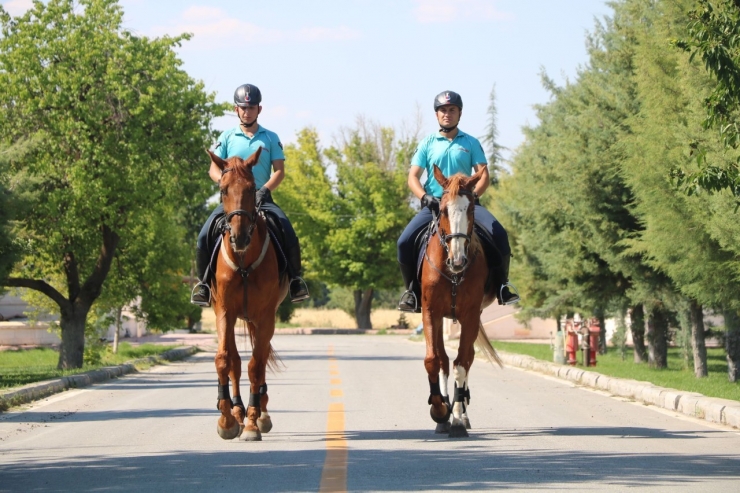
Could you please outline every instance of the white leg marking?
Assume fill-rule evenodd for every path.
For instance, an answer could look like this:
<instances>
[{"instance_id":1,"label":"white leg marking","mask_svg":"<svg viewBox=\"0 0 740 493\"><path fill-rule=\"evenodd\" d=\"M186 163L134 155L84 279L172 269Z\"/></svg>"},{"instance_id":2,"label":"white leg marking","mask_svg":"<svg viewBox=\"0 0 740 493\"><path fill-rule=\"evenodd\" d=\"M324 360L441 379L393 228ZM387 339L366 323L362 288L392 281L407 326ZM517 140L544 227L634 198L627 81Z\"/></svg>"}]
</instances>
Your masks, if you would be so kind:
<instances>
[{"instance_id":1,"label":"white leg marking","mask_svg":"<svg viewBox=\"0 0 740 493\"><path fill-rule=\"evenodd\" d=\"M439 377L439 381L441 394L443 398L443 399L449 395L448 392L448 376L444 374L444 370L440 370Z\"/></svg>"},{"instance_id":2,"label":"white leg marking","mask_svg":"<svg viewBox=\"0 0 740 493\"><path fill-rule=\"evenodd\" d=\"M454 402L453 406L452 419L451 426L459 426L463 425L462 418L462 403L458 402ZM455 379L457 387L462 388L466 383L467 377L465 369L462 366L458 365L454 367L454 371Z\"/></svg>"}]
</instances>

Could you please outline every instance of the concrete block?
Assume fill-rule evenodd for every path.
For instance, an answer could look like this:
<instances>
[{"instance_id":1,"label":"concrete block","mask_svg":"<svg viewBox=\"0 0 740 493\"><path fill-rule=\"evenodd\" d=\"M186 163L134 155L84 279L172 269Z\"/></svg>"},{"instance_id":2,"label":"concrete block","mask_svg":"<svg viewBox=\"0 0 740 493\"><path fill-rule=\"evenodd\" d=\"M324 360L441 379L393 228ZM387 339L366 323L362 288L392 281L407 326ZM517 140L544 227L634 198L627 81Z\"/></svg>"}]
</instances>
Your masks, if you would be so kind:
<instances>
[{"instance_id":1,"label":"concrete block","mask_svg":"<svg viewBox=\"0 0 740 493\"><path fill-rule=\"evenodd\" d=\"M694 416L704 418L704 414L697 414L697 403L700 399L705 398L703 395L697 393L683 392L678 401L677 410L682 413L690 416Z\"/></svg>"},{"instance_id":2,"label":"concrete block","mask_svg":"<svg viewBox=\"0 0 740 493\"><path fill-rule=\"evenodd\" d=\"M635 397L639 400L646 403L658 406L663 407L665 389L661 387L649 386L644 386L639 396Z\"/></svg>"},{"instance_id":3,"label":"concrete block","mask_svg":"<svg viewBox=\"0 0 740 493\"><path fill-rule=\"evenodd\" d=\"M596 387L597 380L601 375L597 373L589 371L583 371L581 377L580 382L584 385L592 387Z\"/></svg>"},{"instance_id":4,"label":"concrete block","mask_svg":"<svg viewBox=\"0 0 740 493\"><path fill-rule=\"evenodd\" d=\"M609 390L609 386L612 379L613 378L602 375L599 375L601 376L597 379L596 386L597 388L608 391Z\"/></svg>"},{"instance_id":5,"label":"concrete block","mask_svg":"<svg viewBox=\"0 0 740 493\"><path fill-rule=\"evenodd\" d=\"M564 379L568 379L568 374L571 370L571 367L568 366L558 365L558 371L556 376L559 378Z\"/></svg>"},{"instance_id":6,"label":"concrete block","mask_svg":"<svg viewBox=\"0 0 740 493\"><path fill-rule=\"evenodd\" d=\"M703 397L696 402L696 412L697 416L702 416L705 420L716 423L722 423L722 412L727 405L727 404L733 402L723 399Z\"/></svg>"},{"instance_id":7,"label":"concrete block","mask_svg":"<svg viewBox=\"0 0 740 493\"><path fill-rule=\"evenodd\" d=\"M573 367L569 367L569 370L567 374L567 378L572 381L578 383L580 383L582 376L584 372L583 370Z\"/></svg>"},{"instance_id":8,"label":"concrete block","mask_svg":"<svg viewBox=\"0 0 740 493\"><path fill-rule=\"evenodd\" d=\"M731 405L725 406L722 412L722 423L740 429L740 402L736 405Z\"/></svg>"},{"instance_id":9,"label":"concrete block","mask_svg":"<svg viewBox=\"0 0 740 493\"><path fill-rule=\"evenodd\" d=\"M664 398L663 405L660 407L674 411L677 410L678 402L680 397L682 396L683 392L673 389L665 389L665 392L662 394Z\"/></svg>"}]
</instances>

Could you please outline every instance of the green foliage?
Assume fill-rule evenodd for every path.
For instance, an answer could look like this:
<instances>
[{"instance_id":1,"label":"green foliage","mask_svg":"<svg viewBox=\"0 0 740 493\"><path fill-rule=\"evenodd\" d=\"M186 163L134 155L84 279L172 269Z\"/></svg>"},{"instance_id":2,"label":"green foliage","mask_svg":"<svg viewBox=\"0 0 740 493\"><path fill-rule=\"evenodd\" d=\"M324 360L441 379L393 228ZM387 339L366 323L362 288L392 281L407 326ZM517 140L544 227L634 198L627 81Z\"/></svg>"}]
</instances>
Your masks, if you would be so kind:
<instances>
[{"instance_id":1,"label":"green foliage","mask_svg":"<svg viewBox=\"0 0 740 493\"><path fill-rule=\"evenodd\" d=\"M213 187L204 170L207 162L203 151L215 137L209 126L212 118L221 114L223 107L183 70L175 51L189 36L149 38L122 29L122 10L115 0L52 0L47 3L38 2L21 17L12 18L0 8L0 146L33 138L36 144L21 160L12 158L1 183L14 183L13 193L31 204L24 212L24 220L14 224L12 234L25 250L13 277L3 283L40 290L55 301L62 316L62 337L64 342L71 330L70 319L83 319L96 299L106 308L116 308L140 296L143 301L140 307L159 328L173 327L185 305L172 302L183 294L180 284L183 273L189 273L190 243L188 239ZM63 350L61 364L81 364L74 355L69 363Z\"/></svg>"}]
</instances>

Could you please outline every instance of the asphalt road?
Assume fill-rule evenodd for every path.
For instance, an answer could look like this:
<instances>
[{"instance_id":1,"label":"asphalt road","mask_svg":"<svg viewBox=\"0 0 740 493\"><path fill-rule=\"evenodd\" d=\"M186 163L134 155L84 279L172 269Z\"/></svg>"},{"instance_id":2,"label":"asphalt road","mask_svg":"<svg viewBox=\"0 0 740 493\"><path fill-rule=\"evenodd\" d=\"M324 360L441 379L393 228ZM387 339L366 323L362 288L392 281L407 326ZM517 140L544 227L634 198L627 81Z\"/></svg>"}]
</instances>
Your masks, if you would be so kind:
<instances>
[{"instance_id":1,"label":"asphalt road","mask_svg":"<svg viewBox=\"0 0 740 493\"><path fill-rule=\"evenodd\" d=\"M590 491L631 489L639 491L740 491L740 433L576 387L560 381L511 368L500 370L479 359L471 369L470 438L454 439L435 434L428 412L428 387L422 361L425 346L400 336L279 336L273 341L286 367L283 372L269 376L270 409L275 428L260 442L223 441L216 435L216 380L212 353L201 353L189 359L82 390L68 391L24 409L0 415L0 491L46 492L59 491L314 491L505 490Z\"/></svg>"}]
</instances>

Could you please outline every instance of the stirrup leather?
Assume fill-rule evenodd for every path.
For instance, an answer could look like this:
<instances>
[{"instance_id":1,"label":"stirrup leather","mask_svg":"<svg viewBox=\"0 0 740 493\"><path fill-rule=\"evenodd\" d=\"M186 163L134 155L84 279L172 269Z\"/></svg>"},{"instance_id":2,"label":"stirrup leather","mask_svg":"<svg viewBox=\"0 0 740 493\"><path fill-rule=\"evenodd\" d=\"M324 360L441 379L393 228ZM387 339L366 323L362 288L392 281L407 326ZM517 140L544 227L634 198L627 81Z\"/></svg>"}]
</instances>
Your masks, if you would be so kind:
<instances>
[{"instance_id":1,"label":"stirrup leather","mask_svg":"<svg viewBox=\"0 0 740 493\"><path fill-rule=\"evenodd\" d=\"M206 307L210 307L211 303L211 291L210 287L206 284L202 282L198 282L194 287L191 293L191 298L190 302L198 306ZM206 301L195 300L194 298L196 294L196 292L200 287L204 287L206 291L208 296Z\"/></svg>"},{"instance_id":2,"label":"stirrup leather","mask_svg":"<svg viewBox=\"0 0 740 493\"><path fill-rule=\"evenodd\" d=\"M517 289L512 283L506 282L501 286L499 294L499 299L502 305L511 305L519 303L521 299ZM514 296L510 300L505 302L503 299L503 290L508 286L510 293Z\"/></svg>"}]
</instances>

